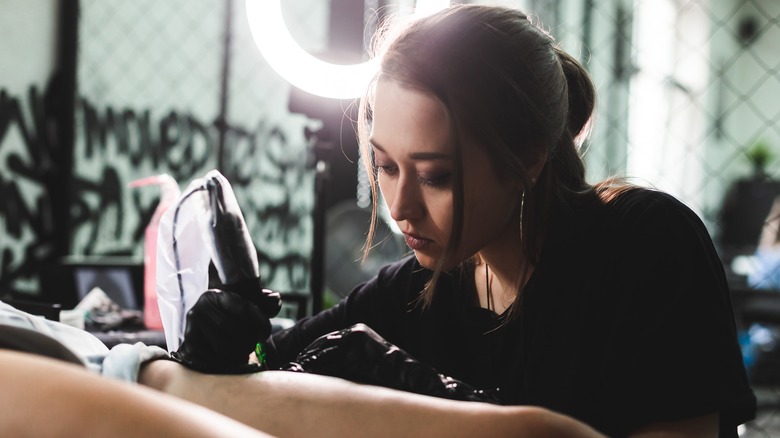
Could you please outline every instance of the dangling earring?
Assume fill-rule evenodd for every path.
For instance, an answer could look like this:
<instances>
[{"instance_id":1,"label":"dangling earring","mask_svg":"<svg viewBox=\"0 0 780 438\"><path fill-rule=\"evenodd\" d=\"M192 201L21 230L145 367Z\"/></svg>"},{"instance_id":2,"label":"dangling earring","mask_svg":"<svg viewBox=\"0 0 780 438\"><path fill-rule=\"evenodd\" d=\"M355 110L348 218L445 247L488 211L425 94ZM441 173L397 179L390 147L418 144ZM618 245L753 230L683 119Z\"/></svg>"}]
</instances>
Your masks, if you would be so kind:
<instances>
[{"instance_id":1,"label":"dangling earring","mask_svg":"<svg viewBox=\"0 0 780 438\"><path fill-rule=\"evenodd\" d=\"M521 195L520 216L520 227L521 241L525 240L524 239L523 223L524 221L524 207L525 189L523 189L523 191Z\"/></svg>"}]
</instances>

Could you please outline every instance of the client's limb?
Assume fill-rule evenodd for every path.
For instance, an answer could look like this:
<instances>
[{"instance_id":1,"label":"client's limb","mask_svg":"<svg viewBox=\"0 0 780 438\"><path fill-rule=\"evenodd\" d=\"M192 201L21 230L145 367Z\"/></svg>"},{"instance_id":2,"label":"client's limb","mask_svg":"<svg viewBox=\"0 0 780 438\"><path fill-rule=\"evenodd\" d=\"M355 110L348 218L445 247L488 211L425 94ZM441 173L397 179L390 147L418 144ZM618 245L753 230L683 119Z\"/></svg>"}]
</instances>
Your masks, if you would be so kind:
<instances>
[{"instance_id":1,"label":"client's limb","mask_svg":"<svg viewBox=\"0 0 780 438\"><path fill-rule=\"evenodd\" d=\"M339 379L312 374L270 371L249 375L208 375L195 372L169 361L154 361L142 368L140 382L214 410L269 433L281 436L328 436L339 437L360 435L376 437L417 436L425 437L434 436L596 437L601 435L590 428L568 417L535 407L502 406L473 402L461 402L408 393L385 388L358 384Z\"/></svg>"},{"instance_id":2,"label":"client's limb","mask_svg":"<svg viewBox=\"0 0 780 438\"><path fill-rule=\"evenodd\" d=\"M237 436L246 437L262 437L267 435L202 407L143 387L130 385L91 374L86 369L63 362L25 353L0 349L0 386L2 393L0 400L0 428L4 436L25 437L67 437L72 436L109 437L121 436L212 437Z\"/></svg>"}]
</instances>

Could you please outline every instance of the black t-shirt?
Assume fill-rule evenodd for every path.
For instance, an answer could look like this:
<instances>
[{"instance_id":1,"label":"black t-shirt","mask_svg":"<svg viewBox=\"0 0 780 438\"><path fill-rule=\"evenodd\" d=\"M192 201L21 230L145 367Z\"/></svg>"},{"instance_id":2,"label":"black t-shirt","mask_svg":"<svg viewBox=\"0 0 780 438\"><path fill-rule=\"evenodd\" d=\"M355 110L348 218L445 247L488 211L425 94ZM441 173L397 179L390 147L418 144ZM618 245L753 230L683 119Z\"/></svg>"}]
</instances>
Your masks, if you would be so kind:
<instances>
[{"instance_id":1,"label":"black t-shirt","mask_svg":"<svg viewBox=\"0 0 780 438\"><path fill-rule=\"evenodd\" d=\"M612 436L624 435L640 426L661 421L673 421L720 411L722 429L732 436L737 425L754 417L756 400L747 382L737 339L729 293L723 268L704 225L693 212L668 194L637 188L606 204L594 198L566 208L559 206L552 209L541 257L524 291L519 314L509 321L475 305L473 272L455 270L442 276L432 305L424 311L413 303L432 274L410 257L382 269L375 278L359 286L341 303L274 336L270 343L277 360L292 361L303 348L320 335L362 322L420 361L436 368L439 372L484 389L499 388L503 403L536 405L573 416Z\"/></svg>"}]
</instances>

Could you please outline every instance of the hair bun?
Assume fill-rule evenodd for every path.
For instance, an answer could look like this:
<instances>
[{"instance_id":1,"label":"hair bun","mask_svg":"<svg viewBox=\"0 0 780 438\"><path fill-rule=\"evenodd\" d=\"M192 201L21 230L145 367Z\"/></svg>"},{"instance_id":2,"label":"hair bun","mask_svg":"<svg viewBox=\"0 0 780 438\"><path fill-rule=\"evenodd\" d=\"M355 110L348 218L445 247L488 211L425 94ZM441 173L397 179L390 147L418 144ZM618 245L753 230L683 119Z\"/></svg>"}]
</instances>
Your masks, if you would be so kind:
<instances>
[{"instance_id":1,"label":"hair bun","mask_svg":"<svg viewBox=\"0 0 780 438\"><path fill-rule=\"evenodd\" d=\"M572 137L578 140L587 136L589 123L591 119L594 109L596 92L589 74L582 65L574 57L557 47L555 47L555 52L560 60L563 71L566 78L568 90L568 103L569 105L567 127Z\"/></svg>"}]
</instances>

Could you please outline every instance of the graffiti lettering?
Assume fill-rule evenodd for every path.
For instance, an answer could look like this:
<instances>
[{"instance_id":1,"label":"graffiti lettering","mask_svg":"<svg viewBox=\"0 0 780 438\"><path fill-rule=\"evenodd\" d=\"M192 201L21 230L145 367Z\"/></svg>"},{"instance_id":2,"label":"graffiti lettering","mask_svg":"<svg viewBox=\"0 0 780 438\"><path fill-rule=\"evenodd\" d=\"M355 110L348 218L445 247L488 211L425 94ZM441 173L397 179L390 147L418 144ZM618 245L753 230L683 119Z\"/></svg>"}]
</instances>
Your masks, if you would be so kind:
<instances>
[{"instance_id":1,"label":"graffiti lettering","mask_svg":"<svg viewBox=\"0 0 780 438\"><path fill-rule=\"evenodd\" d=\"M134 255L140 257L143 232L159 199L159 192L127 188L129 180L155 173L167 172L183 185L215 167L217 148L217 124L204 122L187 113L172 111L156 118L150 109L107 108L99 109L82 97L77 108L76 141L70 185L69 220L72 254L93 256ZM306 291L308 286L313 196L313 175L307 165L309 149L307 144L293 144L285 127L261 119L253 130L228 124L224 151L224 173L233 186L257 248L263 276L270 286L283 290ZM50 185L62 183L55 179L65 177L52 158L52 144L49 140L44 100L35 87L31 87L25 103L0 89L0 236L0 286L5 292L35 288L41 264L53 261L54 228ZM23 116L26 107L32 117Z\"/></svg>"},{"instance_id":2,"label":"graffiti lettering","mask_svg":"<svg viewBox=\"0 0 780 438\"><path fill-rule=\"evenodd\" d=\"M312 239L311 230L311 214L313 207L313 175L307 167L309 148L290 144L289 137L279 126L271 125L261 121L252 132L234 128L230 130L229 143L230 153L225 155L225 175L238 186L241 193L242 206L248 226L258 248L262 274L267 281L298 290L307 290ZM240 159L248 156L254 158L250 160Z\"/></svg>"},{"instance_id":3,"label":"graffiti lettering","mask_svg":"<svg viewBox=\"0 0 780 438\"><path fill-rule=\"evenodd\" d=\"M80 109L83 115L83 134L84 148L83 159L88 160L107 154L109 145L116 144L116 155L122 158L130 168L138 168L147 161L152 169L164 169L179 181L193 178L197 171L205 166L214 153L215 145L215 134L213 126L206 126L191 115L181 115L173 110L161 119L155 127L151 118L150 110L143 111L139 117L131 108L118 111L108 106L102 115L86 99L82 99Z\"/></svg>"},{"instance_id":4,"label":"graffiti lettering","mask_svg":"<svg viewBox=\"0 0 780 438\"><path fill-rule=\"evenodd\" d=\"M109 107L100 110L85 99L81 99L83 125L77 127L83 141L74 158L74 199L72 203L72 218L75 240L72 246L79 253L92 255L111 254L136 255L140 253L140 237L159 199L158 192L126 189L124 181L154 172L167 172L183 185L214 167L217 160L217 120L206 124L190 114L171 111L158 119L148 110L117 109ZM291 144L283 127L261 120L253 130L227 123L222 171L231 183L255 241L264 279L273 287L288 290L304 291L308 289L308 269L312 237L310 221L313 194L311 173L307 167L308 146ZM102 175L97 181L93 175Z\"/></svg>"},{"instance_id":5,"label":"graffiti lettering","mask_svg":"<svg viewBox=\"0 0 780 438\"><path fill-rule=\"evenodd\" d=\"M4 292L32 293L37 286L35 280L36 270L53 257L53 230L51 204L47 185L56 169L51 157L51 145L46 134L46 115L43 109L43 99L34 85L29 90L26 103L31 115L29 119L24 118L23 102L0 89L0 201L0 235L4 236L0 241L0 288Z\"/></svg>"}]
</instances>

